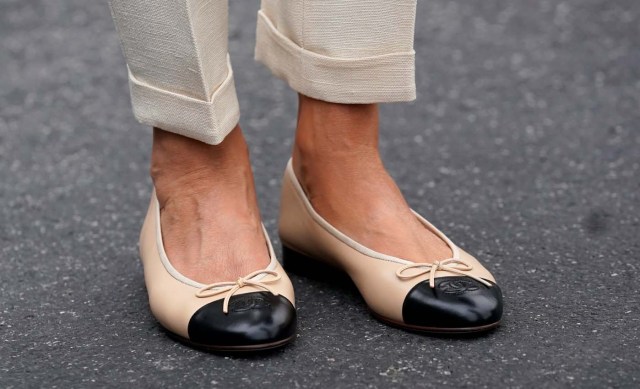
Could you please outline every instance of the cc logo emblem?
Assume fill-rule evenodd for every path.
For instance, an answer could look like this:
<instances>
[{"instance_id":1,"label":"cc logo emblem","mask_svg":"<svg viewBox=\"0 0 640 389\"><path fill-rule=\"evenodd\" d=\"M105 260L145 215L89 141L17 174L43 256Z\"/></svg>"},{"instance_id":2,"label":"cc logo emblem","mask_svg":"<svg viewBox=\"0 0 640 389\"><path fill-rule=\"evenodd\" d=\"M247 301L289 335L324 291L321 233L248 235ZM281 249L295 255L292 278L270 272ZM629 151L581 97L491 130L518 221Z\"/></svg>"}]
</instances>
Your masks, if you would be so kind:
<instances>
[{"instance_id":1,"label":"cc logo emblem","mask_svg":"<svg viewBox=\"0 0 640 389\"><path fill-rule=\"evenodd\" d=\"M440 283L438 287L443 292L447 294L462 294L468 291L474 291L479 289L478 285L470 280L464 279L458 279L456 280L446 280Z\"/></svg>"},{"instance_id":2,"label":"cc logo emblem","mask_svg":"<svg viewBox=\"0 0 640 389\"><path fill-rule=\"evenodd\" d=\"M259 296L241 295L237 296L231 300L229 306L229 310L233 312L240 312L247 311L253 309L267 308L270 307L269 301L263 297Z\"/></svg>"}]
</instances>

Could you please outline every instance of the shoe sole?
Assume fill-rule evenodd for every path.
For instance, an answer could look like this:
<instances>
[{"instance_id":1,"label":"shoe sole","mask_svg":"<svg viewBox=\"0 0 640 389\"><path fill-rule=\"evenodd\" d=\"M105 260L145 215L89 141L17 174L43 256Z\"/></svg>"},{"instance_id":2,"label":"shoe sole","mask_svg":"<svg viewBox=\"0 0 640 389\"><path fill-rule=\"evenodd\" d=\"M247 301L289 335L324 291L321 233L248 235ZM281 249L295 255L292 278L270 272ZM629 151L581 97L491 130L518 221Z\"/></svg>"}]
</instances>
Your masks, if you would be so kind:
<instances>
[{"instance_id":1,"label":"shoe sole","mask_svg":"<svg viewBox=\"0 0 640 389\"><path fill-rule=\"evenodd\" d=\"M486 325L474 327L450 328L430 327L411 325L387 318L370 310L370 312L375 318L384 323L391 326L413 332L437 335L460 335L486 332L496 328L500 325L500 321Z\"/></svg>"},{"instance_id":2,"label":"shoe sole","mask_svg":"<svg viewBox=\"0 0 640 389\"><path fill-rule=\"evenodd\" d=\"M174 333L165 328L163 328L169 337L192 348L204 351L216 353L250 353L255 352L268 351L283 347L291 343L295 340L296 336L295 334L288 338L273 342L253 345L240 345L236 346L230 345L210 345L197 343Z\"/></svg>"},{"instance_id":3,"label":"shoe sole","mask_svg":"<svg viewBox=\"0 0 640 389\"><path fill-rule=\"evenodd\" d=\"M342 279L347 278L350 284L355 285L351 279L345 271L336 267L321 261L313 257L283 245L282 247L283 255L283 266L287 271L310 278L326 282L327 279L336 280L342 284ZM375 312L368 307L368 309L372 316L381 322L390 326L413 332L437 335L460 335L486 332L496 328L500 325L500 321L482 326L457 328L429 327L406 324L383 316Z\"/></svg>"}]
</instances>

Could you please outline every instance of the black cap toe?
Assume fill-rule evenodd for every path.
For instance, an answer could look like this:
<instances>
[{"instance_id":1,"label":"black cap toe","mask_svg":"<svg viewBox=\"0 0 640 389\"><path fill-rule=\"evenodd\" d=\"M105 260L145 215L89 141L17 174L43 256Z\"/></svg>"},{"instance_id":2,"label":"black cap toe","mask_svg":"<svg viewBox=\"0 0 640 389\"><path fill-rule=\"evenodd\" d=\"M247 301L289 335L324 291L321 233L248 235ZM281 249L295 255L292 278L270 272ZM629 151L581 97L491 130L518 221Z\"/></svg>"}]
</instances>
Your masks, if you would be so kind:
<instances>
[{"instance_id":1,"label":"black cap toe","mask_svg":"<svg viewBox=\"0 0 640 389\"><path fill-rule=\"evenodd\" d=\"M502 315L502 293L499 287L494 283L489 287L471 277L440 277L435 279L435 288L431 288L428 281L421 282L414 287L406 297L403 306L403 320L405 324L436 330L472 329L476 327L490 326L499 322Z\"/></svg>"},{"instance_id":2,"label":"black cap toe","mask_svg":"<svg viewBox=\"0 0 640 389\"><path fill-rule=\"evenodd\" d=\"M290 301L282 296L276 296L269 292L254 292L232 296L230 300L227 315L223 311L223 299L217 300L205 305L193 314L188 325L189 340L200 345L207 346L227 347L250 346L273 343L285 340L294 336L296 328L296 310Z\"/></svg>"}]
</instances>

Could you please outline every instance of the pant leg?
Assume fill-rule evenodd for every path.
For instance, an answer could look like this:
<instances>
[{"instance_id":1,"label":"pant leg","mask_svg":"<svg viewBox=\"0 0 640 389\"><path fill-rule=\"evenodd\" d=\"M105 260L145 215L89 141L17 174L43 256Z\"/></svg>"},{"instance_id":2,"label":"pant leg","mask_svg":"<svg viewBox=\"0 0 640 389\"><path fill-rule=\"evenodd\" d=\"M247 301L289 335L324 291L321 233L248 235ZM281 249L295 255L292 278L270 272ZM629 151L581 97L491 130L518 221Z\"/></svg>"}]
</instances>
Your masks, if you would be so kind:
<instances>
[{"instance_id":1,"label":"pant leg","mask_svg":"<svg viewBox=\"0 0 640 389\"><path fill-rule=\"evenodd\" d=\"M310 97L336 103L369 103L407 101L415 99L415 55L413 44L416 9L416 0L263 0L258 16L256 59L262 62L277 76L285 80L295 90Z\"/></svg>"},{"instance_id":2,"label":"pant leg","mask_svg":"<svg viewBox=\"0 0 640 389\"><path fill-rule=\"evenodd\" d=\"M134 114L140 122L189 137L210 144L219 144L239 121L239 109L228 52L228 0L110 0L112 15L121 41L129 72L129 81Z\"/></svg>"}]
</instances>

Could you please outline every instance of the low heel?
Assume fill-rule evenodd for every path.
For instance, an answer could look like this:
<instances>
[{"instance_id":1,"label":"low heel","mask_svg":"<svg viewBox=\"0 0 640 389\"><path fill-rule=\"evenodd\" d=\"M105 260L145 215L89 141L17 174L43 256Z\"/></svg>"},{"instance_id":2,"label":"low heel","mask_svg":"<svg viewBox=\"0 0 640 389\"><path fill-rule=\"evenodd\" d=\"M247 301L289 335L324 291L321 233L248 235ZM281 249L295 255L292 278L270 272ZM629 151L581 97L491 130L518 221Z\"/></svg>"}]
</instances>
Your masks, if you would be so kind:
<instances>
[{"instance_id":1,"label":"low heel","mask_svg":"<svg viewBox=\"0 0 640 389\"><path fill-rule=\"evenodd\" d=\"M282 250L283 267L287 271L303 277L348 287L349 288L355 288L355 286L347 274L341 270L299 252L283 245Z\"/></svg>"}]
</instances>

